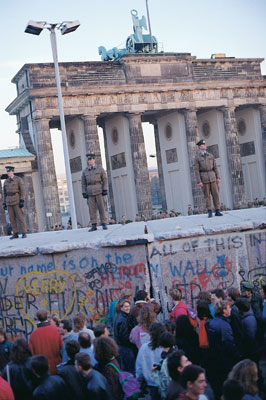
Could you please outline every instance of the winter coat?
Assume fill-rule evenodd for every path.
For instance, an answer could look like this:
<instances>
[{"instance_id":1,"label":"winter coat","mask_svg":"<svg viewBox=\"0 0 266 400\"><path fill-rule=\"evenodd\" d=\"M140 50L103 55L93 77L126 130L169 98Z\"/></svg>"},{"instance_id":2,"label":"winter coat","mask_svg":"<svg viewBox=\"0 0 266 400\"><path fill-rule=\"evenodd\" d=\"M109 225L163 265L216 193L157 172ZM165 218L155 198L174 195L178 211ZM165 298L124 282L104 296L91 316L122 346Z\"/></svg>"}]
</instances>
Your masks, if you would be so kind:
<instances>
[{"instance_id":1,"label":"winter coat","mask_svg":"<svg viewBox=\"0 0 266 400\"><path fill-rule=\"evenodd\" d=\"M33 392L33 400L64 400L68 399L68 395L66 385L63 379L59 376L52 376L48 373L41 377L39 381L39 385L37 387Z\"/></svg>"},{"instance_id":2,"label":"winter coat","mask_svg":"<svg viewBox=\"0 0 266 400\"><path fill-rule=\"evenodd\" d=\"M83 172L82 175L82 193L86 193L87 195L92 196L102 194L103 189L104 190L108 191L108 187L107 176L105 170L100 166L95 165L95 167L90 168L86 167Z\"/></svg>"},{"instance_id":3,"label":"winter coat","mask_svg":"<svg viewBox=\"0 0 266 400\"><path fill-rule=\"evenodd\" d=\"M159 364L161 359L161 354L163 350L162 346L157 348L153 350L152 351L151 343L144 343L139 350L136 361L136 378L140 381L142 381L143 376L144 377L148 386L156 386L156 384L153 380L152 377L152 373L151 371L153 364Z\"/></svg>"},{"instance_id":4,"label":"winter coat","mask_svg":"<svg viewBox=\"0 0 266 400\"><path fill-rule=\"evenodd\" d=\"M151 342L150 341L150 334L140 325L135 326L130 333L130 338L129 336L130 341L136 345L138 349L145 343Z\"/></svg>"},{"instance_id":5,"label":"winter coat","mask_svg":"<svg viewBox=\"0 0 266 400\"><path fill-rule=\"evenodd\" d=\"M206 155L204 155L200 152L199 151L196 155L195 160L196 173L197 183L208 183L215 182L218 178L219 180L219 175L216 163L216 161L213 155L207 152L206 151Z\"/></svg>"},{"instance_id":6,"label":"winter coat","mask_svg":"<svg viewBox=\"0 0 266 400\"><path fill-rule=\"evenodd\" d=\"M56 371L56 366L61 362L61 358L62 338L57 328L48 322L45 322L38 324L37 329L32 332L29 339L29 346L31 351L33 355L41 354L45 355L48 359L49 365L49 370L52 374L56 374L57 370Z\"/></svg>"},{"instance_id":7,"label":"winter coat","mask_svg":"<svg viewBox=\"0 0 266 400\"><path fill-rule=\"evenodd\" d=\"M115 322L114 333L114 337L118 345L126 346L131 347L131 344L129 340L129 329L127 321L128 317L128 314L122 311L121 310L117 317Z\"/></svg>"},{"instance_id":8,"label":"winter coat","mask_svg":"<svg viewBox=\"0 0 266 400\"><path fill-rule=\"evenodd\" d=\"M180 301L172 310L169 316L170 321L175 322L177 318L181 315L187 315L188 311L187 312L188 308L187 305Z\"/></svg>"},{"instance_id":9,"label":"winter coat","mask_svg":"<svg viewBox=\"0 0 266 400\"><path fill-rule=\"evenodd\" d=\"M58 375L63 379L66 385L67 391L70 400L71 399L82 399L84 398L83 381L82 376L77 372L74 364L74 360L69 360L66 362L61 364L57 367L58 371Z\"/></svg>"},{"instance_id":10,"label":"winter coat","mask_svg":"<svg viewBox=\"0 0 266 400\"><path fill-rule=\"evenodd\" d=\"M6 205L18 205L21 199L25 201L25 189L23 180L19 177L14 175L13 178L9 178L5 180L3 190L3 203L6 203Z\"/></svg>"},{"instance_id":11,"label":"winter coat","mask_svg":"<svg viewBox=\"0 0 266 400\"><path fill-rule=\"evenodd\" d=\"M212 360L212 365L215 369L215 370L223 372L227 371L229 372L233 366L239 359L239 354L237 351L229 318L220 315L211 320L210 322L206 327L209 341L211 358Z\"/></svg>"},{"instance_id":12,"label":"winter coat","mask_svg":"<svg viewBox=\"0 0 266 400\"><path fill-rule=\"evenodd\" d=\"M6 339L1 343L0 344L0 371L5 367L8 362L10 358L11 349L12 347L12 343Z\"/></svg>"},{"instance_id":13,"label":"winter coat","mask_svg":"<svg viewBox=\"0 0 266 400\"><path fill-rule=\"evenodd\" d=\"M85 384L86 389L85 390L85 398L86 400L90 399L95 400L112 400L109 387L106 379L101 373L97 371L92 369L91 372L84 378L83 376L83 380Z\"/></svg>"},{"instance_id":14,"label":"winter coat","mask_svg":"<svg viewBox=\"0 0 266 400\"><path fill-rule=\"evenodd\" d=\"M34 384L36 378L33 374L30 362L32 357L30 357L23 363L17 363L11 360L8 364L10 377L10 384L16 399L20 400L25 399L29 400L32 399L32 395ZM2 377L7 381L7 365L2 373Z\"/></svg>"},{"instance_id":15,"label":"winter coat","mask_svg":"<svg viewBox=\"0 0 266 400\"><path fill-rule=\"evenodd\" d=\"M241 339L241 351L244 358L250 358L253 360L257 360L259 348L259 345L256 338L257 330L257 322L252 310L249 310L249 311L242 314L241 317L242 336Z\"/></svg>"}]
</instances>

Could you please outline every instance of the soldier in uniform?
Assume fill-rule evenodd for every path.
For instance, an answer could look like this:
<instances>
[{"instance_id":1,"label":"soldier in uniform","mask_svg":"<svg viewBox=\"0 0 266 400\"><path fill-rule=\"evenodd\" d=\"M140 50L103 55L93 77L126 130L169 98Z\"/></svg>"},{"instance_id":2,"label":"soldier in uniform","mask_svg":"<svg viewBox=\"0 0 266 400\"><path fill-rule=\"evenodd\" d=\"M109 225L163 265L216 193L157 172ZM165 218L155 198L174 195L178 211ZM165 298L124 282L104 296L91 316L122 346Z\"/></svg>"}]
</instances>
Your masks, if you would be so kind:
<instances>
[{"instance_id":1,"label":"soldier in uniform","mask_svg":"<svg viewBox=\"0 0 266 400\"><path fill-rule=\"evenodd\" d=\"M198 185L201 187L205 197L208 213L208 218L212 217L212 211L210 193L212 196L215 209L215 216L220 216L224 215L220 212L219 191L218 187L220 180L219 175L214 156L206 151L207 147L204 140L200 140L197 144L199 151L195 158L196 176Z\"/></svg>"},{"instance_id":2,"label":"soldier in uniform","mask_svg":"<svg viewBox=\"0 0 266 400\"><path fill-rule=\"evenodd\" d=\"M104 230L107 230L107 226L108 218L106 210L103 196L107 196L107 190L108 186L106 173L102 167L95 165L95 154L89 153L91 154L87 154L88 161L88 165L85 169L82 174L82 192L83 198L87 199L91 221L92 226L88 231L97 231L97 208L99 211L102 226Z\"/></svg>"},{"instance_id":3,"label":"soldier in uniform","mask_svg":"<svg viewBox=\"0 0 266 400\"><path fill-rule=\"evenodd\" d=\"M11 226L12 226L13 234L9 239L14 239L19 237L18 232L18 228L17 221L19 221L22 233L22 238L26 238L26 226L23 207L24 207L25 195L25 189L23 180L19 177L14 175L14 166L5 166L9 178L4 181L3 196L3 206L4 210L8 210Z\"/></svg>"}]
</instances>

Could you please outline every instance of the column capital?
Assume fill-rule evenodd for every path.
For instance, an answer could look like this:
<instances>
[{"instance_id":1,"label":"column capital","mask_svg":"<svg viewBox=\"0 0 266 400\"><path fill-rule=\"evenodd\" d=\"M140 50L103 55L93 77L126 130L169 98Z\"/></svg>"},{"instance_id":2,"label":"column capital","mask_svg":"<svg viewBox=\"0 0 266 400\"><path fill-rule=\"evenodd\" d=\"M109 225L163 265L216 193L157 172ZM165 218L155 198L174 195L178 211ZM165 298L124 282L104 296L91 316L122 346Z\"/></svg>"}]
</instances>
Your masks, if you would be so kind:
<instances>
[{"instance_id":1,"label":"column capital","mask_svg":"<svg viewBox=\"0 0 266 400\"><path fill-rule=\"evenodd\" d=\"M99 115L99 114L94 113L92 114L82 114L80 117L82 120L87 121L85 120L89 120L93 119L91 120L96 120Z\"/></svg>"},{"instance_id":2,"label":"column capital","mask_svg":"<svg viewBox=\"0 0 266 400\"><path fill-rule=\"evenodd\" d=\"M143 113L141 112L126 112L124 115L129 119L137 118L141 118L141 117Z\"/></svg>"},{"instance_id":3,"label":"column capital","mask_svg":"<svg viewBox=\"0 0 266 400\"><path fill-rule=\"evenodd\" d=\"M217 108L223 112L235 112L236 106L224 106Z\"/></svg>"},{"instance_id":4,"label":"column capital","mask_svg":"<svg viewBox=\"0 0 266 400\"><path fill-rule=\"evenodd\" d=\"M198 109L195 107L191 107L193 108L183 108L176 110L179 112L183 114L196 113L197 113Z\"/></svg>"}]
</instances>

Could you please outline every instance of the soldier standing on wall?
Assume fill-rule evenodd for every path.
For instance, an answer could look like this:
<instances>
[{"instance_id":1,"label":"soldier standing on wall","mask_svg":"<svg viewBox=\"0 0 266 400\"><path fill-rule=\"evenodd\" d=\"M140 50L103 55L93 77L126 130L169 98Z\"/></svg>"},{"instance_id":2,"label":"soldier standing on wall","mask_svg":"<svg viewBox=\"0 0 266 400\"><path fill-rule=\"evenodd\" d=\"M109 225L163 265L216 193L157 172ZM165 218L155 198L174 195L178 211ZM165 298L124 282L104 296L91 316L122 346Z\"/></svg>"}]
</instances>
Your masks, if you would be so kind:
<instances>
[{"instance_id":1,"label":"soldier standing on wall","mask_svg":"<svg viewBox=\"0 0 266 400\"><path fill-rule=\"evenodd\" d=\"M220 182L219 174L214 156L206 151L207 147L204 140L200 140L197 144L199 151L195 158L196 173L197 181L198 185L202 188L206 201L208 213L208 218L212 217L212 211L210 194L212 194L213 201L215 209L215 216L220 216L224 215L220 212L219 191L218 186Z\"/></svg>"},{"instance_id":2,"label":"soldier standing on wall","mask_svg":"<svg viewBox=\"0 0 266 400\"><path fill-rule=\"evenodd\" d=\"M106 173L102 167L95 165L95 154L89 153L87 155L88 161L88 165L85 169L82 174L82 192L83 198L87 199L91 221L92 225L89 231L97 231L97 208L99 211L102 226L104 230L107 230L107 225L108 219L104 201L103 196L107 196L107 177Z\"/></svg>"},{"instance_id":3,"label":"soldier standing on wall","mask_svg":"<svg viewBox=\"0 0 266 400\"><path fill-rule=\"evenodd\" d=\"M5 166L9 178L4 181L3 196L3 209L8 210L11 226L12 226L13 234L9 239L14 239L19 237L18 232L17 220L19 221L22 233L22 238L26 238L26 226L23 207L24 207L25 195L25 189L23 180L19 177L14 175L14 166Z\"/></svg>"}]
</instances>

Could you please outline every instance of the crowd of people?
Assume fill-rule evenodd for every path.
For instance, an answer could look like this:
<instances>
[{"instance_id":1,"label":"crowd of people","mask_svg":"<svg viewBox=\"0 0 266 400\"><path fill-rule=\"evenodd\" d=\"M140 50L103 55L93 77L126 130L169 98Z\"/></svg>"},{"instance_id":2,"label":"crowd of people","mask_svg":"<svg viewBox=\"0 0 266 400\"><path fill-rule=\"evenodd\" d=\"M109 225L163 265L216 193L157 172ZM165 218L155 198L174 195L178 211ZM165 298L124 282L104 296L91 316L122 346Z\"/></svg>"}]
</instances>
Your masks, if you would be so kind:
<instances>
[{"instance_id":1,"label":"crowd of people","mask_svg":"<svg viewBox=\"0 0 266 400\"><path fill-rule=\"evenodd\" d=\"M169 293L172 303L172 308L168 320L163 321L160 305L148 296L146 290L137 290L133 301L133 292L128 289L121 290L120 299L112 302L109 307L108 324L97 324L93 330L87 327L85 314L78 312L73 319L68 318L61 320L55 315L48 316L46 310L40 310L35 314L38 321L37 327L31 334L28 341L22 337L15 339L13 343L9 342L4 330L0 328L0 400L66 400L70 399L117 400L144 398L154 400L266 400L266 286L262 286L260 292L249 282L242 282L241 288L230 288L226 293L221 289L216 289L211 292L200 291L194 310L182 301L182 291L177 287L171 289Z\"/></svg>"}]
</instances>

